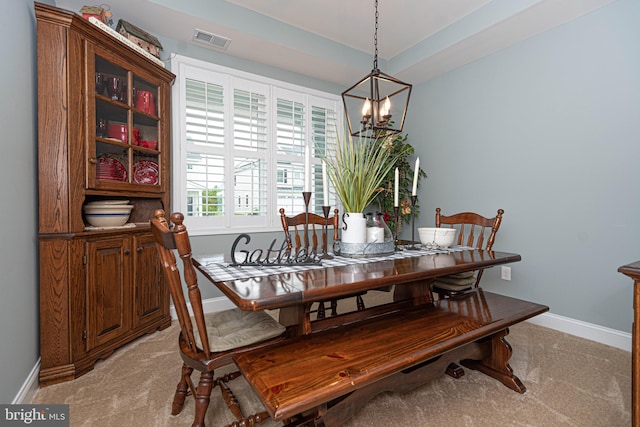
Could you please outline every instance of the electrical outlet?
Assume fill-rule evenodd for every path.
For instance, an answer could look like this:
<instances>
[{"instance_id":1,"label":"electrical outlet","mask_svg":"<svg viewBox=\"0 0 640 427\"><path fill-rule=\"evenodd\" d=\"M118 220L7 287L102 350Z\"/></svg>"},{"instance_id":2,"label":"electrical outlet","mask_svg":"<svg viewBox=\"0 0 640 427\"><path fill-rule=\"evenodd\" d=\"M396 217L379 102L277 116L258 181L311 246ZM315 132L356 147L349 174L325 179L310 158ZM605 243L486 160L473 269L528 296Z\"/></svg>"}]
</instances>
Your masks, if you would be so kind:
<instances>
[{"instance_id":1,"label":"electrical outlet","mask_svg":"<svg viewBox=\"0 0 640 427\"><path fill-rule=\"evenodd\" d=\"M503 280L510 281L511 279L511 267L506 266L502 266L501 269L501 279Z\"/></svg>"}]
</instances>

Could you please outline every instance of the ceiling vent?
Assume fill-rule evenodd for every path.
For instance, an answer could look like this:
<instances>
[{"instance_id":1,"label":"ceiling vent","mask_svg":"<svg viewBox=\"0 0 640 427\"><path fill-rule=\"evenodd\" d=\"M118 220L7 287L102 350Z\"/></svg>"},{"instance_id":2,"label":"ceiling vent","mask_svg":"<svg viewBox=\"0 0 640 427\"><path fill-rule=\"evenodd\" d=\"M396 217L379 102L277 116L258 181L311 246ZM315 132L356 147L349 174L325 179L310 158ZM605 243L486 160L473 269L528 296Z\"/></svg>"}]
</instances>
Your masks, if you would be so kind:
<instances>
[{"instance_id":1,"label":"ceiling vent","mask_svg":"<svg viewBox=\"0 0 640 427\"><path fill-rule=\"evenodd\" d=\"M217 49L226 50L230 43L231 39L197 29L194 32L192 40L209 46Z\"/></svg>"}]
</instances>

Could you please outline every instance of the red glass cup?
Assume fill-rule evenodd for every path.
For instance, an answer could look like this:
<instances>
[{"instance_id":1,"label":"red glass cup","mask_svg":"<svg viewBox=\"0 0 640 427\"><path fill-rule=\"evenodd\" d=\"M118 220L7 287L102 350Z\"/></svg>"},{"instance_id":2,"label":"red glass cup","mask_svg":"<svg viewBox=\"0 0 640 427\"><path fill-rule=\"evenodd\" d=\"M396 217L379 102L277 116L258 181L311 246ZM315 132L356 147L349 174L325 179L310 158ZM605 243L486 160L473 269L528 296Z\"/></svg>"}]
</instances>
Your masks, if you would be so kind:
<instances>
[{"instance_id":1,"label":"red glass cup","mask_svg":"<svg viewBox=\"0 0 640 427\"><path fill-rule=\"evenodd\" d=\"M152 92L143 90L136 90L135 99L135 107L139 110L152 115L156 115L155 96Z\"/></svg>"}]
</instances>

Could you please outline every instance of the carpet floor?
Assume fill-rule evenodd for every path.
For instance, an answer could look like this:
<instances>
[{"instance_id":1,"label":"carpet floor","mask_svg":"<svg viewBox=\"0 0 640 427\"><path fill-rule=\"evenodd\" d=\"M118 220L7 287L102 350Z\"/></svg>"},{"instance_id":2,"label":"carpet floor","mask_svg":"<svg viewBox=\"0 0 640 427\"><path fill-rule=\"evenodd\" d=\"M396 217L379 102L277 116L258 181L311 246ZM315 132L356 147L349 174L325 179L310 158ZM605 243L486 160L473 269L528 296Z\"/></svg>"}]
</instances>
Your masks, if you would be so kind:
<instances>
[{"instance_id":1,"label":"carpet floor","mask_svg":"<svg viewBox=\"0 0 640 427\"><path fill-rule=\"evenodd\" d=\"M454 379L446 375L406 394L384 393L374 398L351 419L345 423L345 427L386 427L396 425L443 427L487 427L510 426L544 427L555 426L594 427L626 427L631 425L631 353L525 322L512 327L506 339L513 347L511 366L528 390L522 395L507 388L497 381L478 372L465 369L466 373L462 378ZM188 398L182 414L170 416L170 409L181 366L181 360L177 352L178 325L175 321L171 327L140 339L120 349L107 359L97 363L94 370L76 380L38 389L32 404L70 404L70 425L74 427L189 426L193 420L193 398ZM205 421L209 427L223 426L234 421L218 391L214 389ZM261 410L259 401L242 377L231 384L245 413ZM260 426L271 427L280 425L268 419ZM233 370L227 366L215 374Z\"/></svg>"}]
</instances>

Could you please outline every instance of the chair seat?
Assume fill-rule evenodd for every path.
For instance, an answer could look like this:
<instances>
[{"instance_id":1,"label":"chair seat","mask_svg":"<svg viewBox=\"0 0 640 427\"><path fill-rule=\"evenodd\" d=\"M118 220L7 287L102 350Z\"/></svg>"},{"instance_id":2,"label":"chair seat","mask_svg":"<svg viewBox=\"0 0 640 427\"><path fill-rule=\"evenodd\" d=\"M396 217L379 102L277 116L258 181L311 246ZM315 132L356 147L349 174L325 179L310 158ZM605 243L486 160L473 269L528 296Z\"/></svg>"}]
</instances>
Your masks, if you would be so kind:
<instances>
[{"instance_id":1,"label":"chair seat","mask_svg":"<svg viewBox=\"0 0 640 427\"><path fill-rule=\"evenodd\" d=\"M241 347L276 337L282 334L287 329L268 314L262 311L256 312L244 311L238 308L205 314L205 319L208 335L210 350L216 352L224 351ZM194 330L194 338L198 347L202 349L202 344L197 329L196 322L193 320Z\"/></svg>"},{"instance_id":2,"label":"chair seat","mask_svg":"<svg viewBox=\"0 0 640 427\"><path fill-rule=\"evenodd\" d=\"M432 288L437 289L441 289L453 291L458 291L471 288L475 285L477 279L474 271L469 271L471 272L466 272L454 274L437 278L434 282Z\"/></svg>"}]
</instances>

